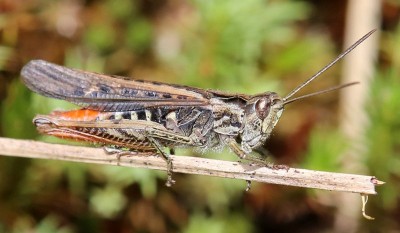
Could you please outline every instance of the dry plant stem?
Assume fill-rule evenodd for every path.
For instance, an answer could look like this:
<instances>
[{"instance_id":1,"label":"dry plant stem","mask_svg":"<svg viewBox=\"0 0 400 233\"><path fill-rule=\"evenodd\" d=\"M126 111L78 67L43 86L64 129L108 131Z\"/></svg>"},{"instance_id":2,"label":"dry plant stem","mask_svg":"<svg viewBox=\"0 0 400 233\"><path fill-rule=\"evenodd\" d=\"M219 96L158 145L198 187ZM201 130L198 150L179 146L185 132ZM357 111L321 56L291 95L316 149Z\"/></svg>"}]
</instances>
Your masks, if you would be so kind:
<instances>
[{"instance_id":1,"label":"dry plant stem","mask_svg":"<svg viewBox=\"0 0 400 233\"><path fill-rule=\"evenodd\" d=\"M365 194L376 194L375 186L381 183L374 177L368 176L325 172L293 168L285 169L277 169L243 163L201 158L197 157L177 156L171 156L173 160L174 173L181 173L196 174L255 181L276 184L328 190L336 191L360 193ZM52 144L34 141L4 138L0 138L0 154L5 155L18 157L50 159L100 164L125 166L130 167L166 170L166 163L161 157L155 156L122 156L119 161L115 156L106 154L101 148L95 148Z\"/></svg>"},{"instance_id":2,"label":"dry plant stem","mask_svg":"<svg viewBox=\"0 0 400 233\"><path fill-rule=\"evenodd\" d=\"M342 156L345 160L342 167L344 171L350 171L359 173L367 170L364 163L368 148L366 141L366 130L369 126L368 114L366 112L366 107L371 96L369 92L374 75L376 64L375 64L379 49L379 30L356 50L351 53L343 62L342 83L358 81L362 83L351 90L342 89L340 100L340 127L346 139L349 143L349 147ZM359 36L372 29L380 27L381 23L382 1L348 0L346 10L346 20L344 44L344 48L353 43ZM335 202L340 204L337 205L336 217L332 232L355 232L360 231L360 212L358 207L360 203L357 197L342 194L335 197ZM365 216L364 209L361 213Z\"/></svg>"}]
</instances>

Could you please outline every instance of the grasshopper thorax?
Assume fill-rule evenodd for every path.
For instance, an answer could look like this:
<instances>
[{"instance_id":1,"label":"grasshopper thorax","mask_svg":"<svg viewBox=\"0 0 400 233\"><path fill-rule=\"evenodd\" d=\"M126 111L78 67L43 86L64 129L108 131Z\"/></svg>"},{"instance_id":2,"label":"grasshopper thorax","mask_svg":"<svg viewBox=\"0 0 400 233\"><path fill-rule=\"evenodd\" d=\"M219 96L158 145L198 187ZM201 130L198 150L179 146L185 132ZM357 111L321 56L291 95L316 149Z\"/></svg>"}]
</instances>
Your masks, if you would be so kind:
<instances>
[{"instance_id":1,"label":"grasshopper thorax","mask_svg":"<svg viewBox=\"0 0 400 233\"><path fill-rule=\"evenodd\" d=\"M250 151L255 148L262 145L269 136L271 132L277 123L284 109L283 99L273 92L267 92L260 95L255 96L246 103L245 118L246 123L244 127L243 131L241 135L242 144L242 148L246 151Z\"/></svg>"}]
</instances>

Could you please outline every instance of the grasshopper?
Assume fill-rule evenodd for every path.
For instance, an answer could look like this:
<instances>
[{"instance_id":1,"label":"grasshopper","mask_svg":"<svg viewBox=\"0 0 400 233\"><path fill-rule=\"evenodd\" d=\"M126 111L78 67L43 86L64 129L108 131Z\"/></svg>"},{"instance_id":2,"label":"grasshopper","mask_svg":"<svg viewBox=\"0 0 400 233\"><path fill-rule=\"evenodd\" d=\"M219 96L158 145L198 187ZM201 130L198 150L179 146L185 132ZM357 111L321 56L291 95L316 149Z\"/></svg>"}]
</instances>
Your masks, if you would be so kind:
<instances>
[{"instance_id":1,"label":"grasshopper","mask_svg":"<svg viewBox=\"0 0 400 233\"><path fill-rule=\"evenodd\" d=\"M119 155L128 154L144 156L151 155L161 155L167 162L167 186L173 185L172 172L173 168L171 159L164 149L186 146L204 149L216 148L227 146L241 159L246 159L252 161L260 161L261 156L257 156L251 153L264 144L282 115L285 105L304 98L328 92L356 84L355 82L342 85L294 98L290 98L346 55L370 36L376 30L372 30L361 38L326 66L282 98L274 92L267 92L255 95L233 94L212 90L206 90L187 86L146 81L133 80L123 77L107 75L72 69L57 65L41 60L33 60L24 66L21 72L24 83L33 91L45 96L64 100L80 105L83 109L68 111L55 111L48 115L38 115L32 120L39 132L57 137L97 143L116 150Z\"/></svg>"}]
</instances>

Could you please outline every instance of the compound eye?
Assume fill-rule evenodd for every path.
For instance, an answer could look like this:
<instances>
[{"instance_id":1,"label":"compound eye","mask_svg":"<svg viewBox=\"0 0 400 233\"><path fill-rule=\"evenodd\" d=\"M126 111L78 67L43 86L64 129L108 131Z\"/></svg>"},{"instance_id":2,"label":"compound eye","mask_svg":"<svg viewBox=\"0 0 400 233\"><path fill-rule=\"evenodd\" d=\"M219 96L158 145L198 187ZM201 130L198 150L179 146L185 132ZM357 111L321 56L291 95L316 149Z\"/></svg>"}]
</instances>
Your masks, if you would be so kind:
<instances>
[{"instance_id":1,"label":"compound eye","mask_svg":"<svg viewBox=\"0 0 400 233\"><path fill-rule=\"evenodd\" d=\"M260 99L255 103L255 110L258 117L258 118L263 120L264 119L267 117L270 111L271 103L270 99L264 98Z\"/></svg>"}]
</instances>

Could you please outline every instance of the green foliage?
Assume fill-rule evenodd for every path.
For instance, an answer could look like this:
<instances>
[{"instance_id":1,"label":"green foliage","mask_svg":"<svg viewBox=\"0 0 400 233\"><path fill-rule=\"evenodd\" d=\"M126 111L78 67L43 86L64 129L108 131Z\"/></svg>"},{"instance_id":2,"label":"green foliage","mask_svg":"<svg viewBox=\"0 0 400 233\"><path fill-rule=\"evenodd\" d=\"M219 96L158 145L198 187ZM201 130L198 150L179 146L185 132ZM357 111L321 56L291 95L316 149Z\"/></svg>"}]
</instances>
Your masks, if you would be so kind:
<instances>
[{"instance_id":1,"label":"green foliage","mask_svg":"<svg viewBox=\"0 0 400 233\"><path fill-rule=\"evenodd\" d=\"M99 23L91 25L90 25L86 31L84 36L86 43L91 48L100 52L106 52L110 50L115 44L115 34L112 25L108 22L101 22L103 23Z\"/></svg>"},{"instance_id":2,"label":"green foliage","mask_svg":"<svg viewBox=\"0 0 400 233\"><path fill-rule=\"evenodd\" d=\"M144 197L148 198L152 198L156 195L157 189L157 178L164 179L166 178L166 173L160 172L144 169L134 169L117 167L109 166L105 166L103 170L107 183L111 183L122 188L127 186L133 183L139 183L141 191Z\"/></svg>"},{"instance_id":3,"label":"green foliage","mask_svg":"<svg viewBox=\"0 0 400 233\"><path fill-rule=\"evenodd\" d=\"M301 163L300 167L313 170L313 169L317 168L322 171L338 171L340 162L342 160L341 156L348 146L342 134L338 132L331 129L326 129L324 130L316 130L312 132L310 139L309 147L307 153Z\"/></svg>"},{"instance_id":4,"label":"green foliage","mask_svg":"<svg viewBox=\"0 0 400 233\"><path fill-rule=\"evenodd\" d=\"M60 227L60 222L56 217L52 216L48 216L40 222L36 227L35 232L40 233L50 233L54 232L61 233L70 233L74 232L68 227Z\"/></svg>"},{"instance_id":5,"label":"green foliage","mask_svg":"<svg viewBox=\"0 0 400 233\"><path fill-rule=\"evenodd\" d=\"M201 86L209 88L218 88L222 87L226 90L247 93L257 91L254 87L262 87L262 92L269 90L275 86L271 80L266 81L268 63L274 60L273 56L266 55L271 48L293 38L295 32L293 27L287 26L306 17L308 10L307 5L303 2L280 2L268 3L258 0L250 1L235 1L233 5L232 1L192 1L198 9L198 19L196 27L184 32L182 53L176 59L171 60L177 71L177 75L189 85Z\"/></svg>"},{"instance_id":6,"label":"green foliage","mask_svg":"<svg viewBox=\"0 0 400 233\"><path fill-rule=\"evenodd\" d=\"M115 19L122 20L126 20L130 18L137 13L136 8L135 1L126 0L122 0L116 1L110 0L106 2L106 6L109 11L115 18Z\"/></svg>"},{"instance_id":7,"label":"green foliage","mask_svg":"<svg viewBox=\"0 0 400 233\"><path fill-rule=\"evenodd\" d=\"M4 46L0 46L0 70L3 70L3 66L4 67L6 63L8 58L12 55L13 51L14 50L10 47ZM1 15L0 17L0 24L1 22Z\"/></svg>"},{"instance_id":8,"label":"green foliage","mask_svg":"<svg viewBox=\"0 0 400 233\"><path fill-rule=\"evenodd\" d=\"M32 138L36 135L34 127L31 122L34 116L34 112L32 108L26 104L30 103L31 97L31 93L28 89L24 87L20 80L16 80L12 82L8 89L8 94L6 98L1 106L2 122L1 122L4 135L5 136L13 138L23 138L27 139Z\"/></svg>"},{"instance_id":9,"label":"green foliage","mask_svg":"<svg viewBox=\"0 0 400 233\"><path fill-rule=\"evenodd\" d=\"M398 194L400 191L400 186L398 180L394 177L400 177L400 172L399 168L400 164L399 150L400 152L400 113L399 109L400 103L400 57L396 51L400 51L400 46L398 43L400 36L400 27L394 36L386 38L385 42L391 45L390 50L386 51L388 56L390 56L390 61L394 64L389 68L381 71L377 74L372 86L370 98L367 109L370 116L370 127L367 134L368 140L368 160L369 168L374 175L391 184L379 188L380 192L382 204L389 209L393 208L398 202Z\"/></svg>"},{"instance_id":10,"label":"green foliage","mask_svg":"<svg viewBox=\"0 0 400 233\"><path fill-rule=\"evenodd\" d=\"M144 52L151 46L152 42L153 35L152 30L152 25L147 20L143 19L137 19L135 20L131 20L128 25L126 34L126 38L125 38L127 46L138 53L142 53Z\"/></svg>"},{"instance_id":11,"label":"green foliage","mask_svg":"<svg viewBox=\"0 0 400 233\"><path fill-rule=\"evenodd\" d=\"M91 210L92 208L95 213L99 213L101 217L108 218L112 218L116 216L123 208L127 203L126 197L124 196L119 187L114 187L112 184L106 187L101 189L95 189L91 195L90 204Z\"/></svg>"},{"instance_id":12,"label":"green foliage","mask_svg":"<svg viewBox=\"0 0 400 233\"><path fill-rule=\"evenodd\" d=\"M399 203L400 183L398 177L400 177L400 159L399 155L400 149L400 113L399 109L400 103L400 57L398 51L400 51L400 44L398 43L400 38L400 27L393 33L382 34L382 53L389 65L378 70L372 83L370 93L370 97L367 103L366 109L369 115L370 124L366 134L366 138L367 156L365 160L370 172L380 180L386 182L386 184L377 188L379 194L378 198L371 199L370 206L371 211L385 221L374 224L368 224L368 230L379 232L384 232L388 229L398 229L399 225L397 218L390 218L398 209Z\"/></svg>"},{"instance_id":13,"label":"green foliage","mask_svg":"<svg viewBox=\"0 0 400 233\"><path fill-rule=\"evenodd\" d=\"M199 213L193 214L187 228L182 232L187 233L200 233L204 232L215 233L226 233L233 232L238 233L251 232L253 231L251 223L242 216L242 214L232 213L228 217L224 218L214 217L207 217Z\"/></svg>"},{"instance_id":14,"label":"green foliage","mask_svg":"<svg viewBox=\"0 0 400 233\"><path fill-rule=\"evenodd\" d=\"M0 233L16 233L25 232L46 233L71 233L76 232L69 226L61 226L61 220L56 216L49 215L41 221L35 225L34 224L27 216L19 218L11 230L5 230L5 229L1 227L1 222L0 225Z\"/></svg>"}]
</instances>

